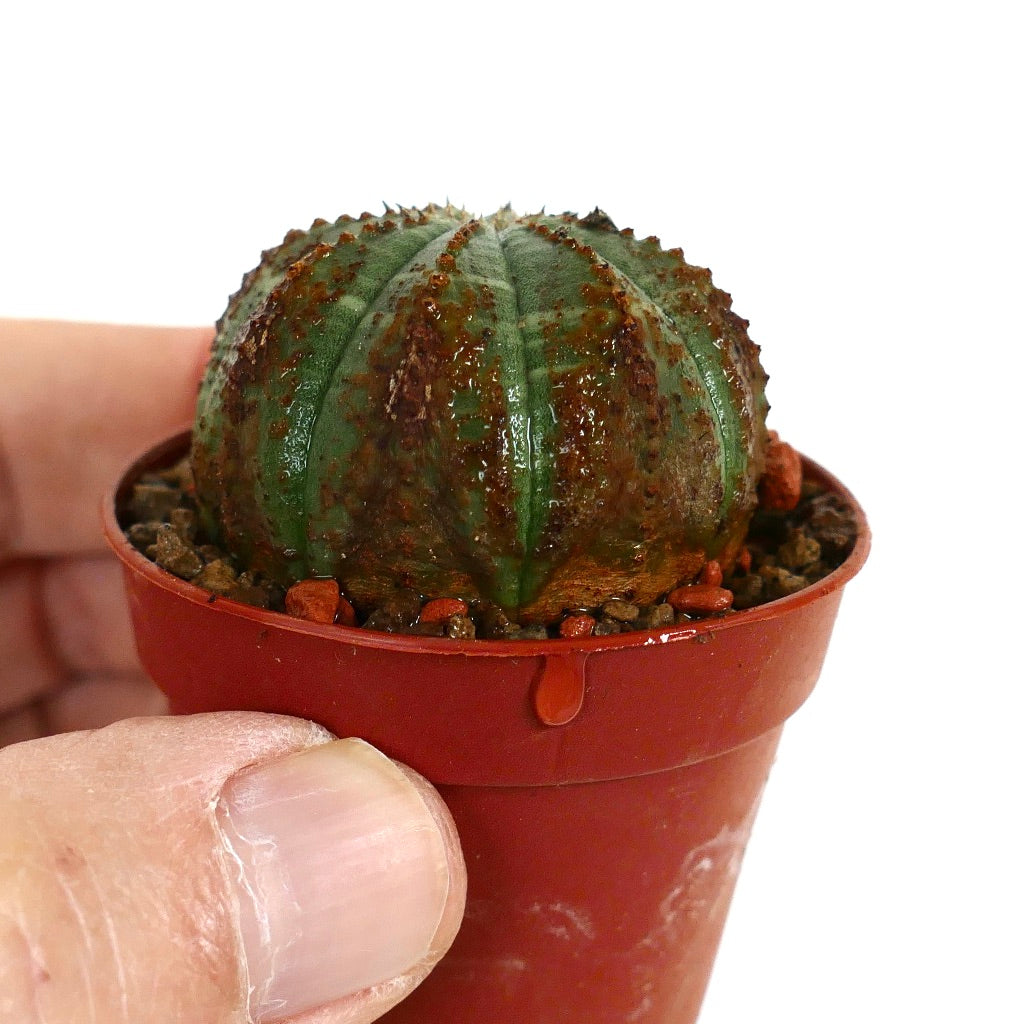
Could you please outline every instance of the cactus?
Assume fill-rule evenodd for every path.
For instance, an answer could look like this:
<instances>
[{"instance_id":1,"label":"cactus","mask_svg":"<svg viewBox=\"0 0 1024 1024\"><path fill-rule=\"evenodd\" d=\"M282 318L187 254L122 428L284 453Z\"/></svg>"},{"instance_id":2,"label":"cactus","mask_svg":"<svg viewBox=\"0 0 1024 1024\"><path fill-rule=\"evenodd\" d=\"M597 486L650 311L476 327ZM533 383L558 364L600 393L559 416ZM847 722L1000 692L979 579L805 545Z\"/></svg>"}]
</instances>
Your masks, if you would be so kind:
<instances>
[{"instance_id":1,"label":"cactus","mask_svg":"<svg viewBox=\"0 0 1024 1024\"><path fill-rule=\"evenodd\" d=\"M507 208L484 218L436 205L315 223L306 232L293 231L246 276L221 319L199 401L192 453L198 500L208 531L247 565L284 584L310 576L334 576L364 612L400 585L427 595L489 600L521 622L549 622L567 608L592 607L619 595L645 603L695 575L710 557L728 566L742 545L764 459L765 377L742 321L705 270L685 263L682 252L616 229L604 213L518 216Z\"/></svg>"}]
</instances>

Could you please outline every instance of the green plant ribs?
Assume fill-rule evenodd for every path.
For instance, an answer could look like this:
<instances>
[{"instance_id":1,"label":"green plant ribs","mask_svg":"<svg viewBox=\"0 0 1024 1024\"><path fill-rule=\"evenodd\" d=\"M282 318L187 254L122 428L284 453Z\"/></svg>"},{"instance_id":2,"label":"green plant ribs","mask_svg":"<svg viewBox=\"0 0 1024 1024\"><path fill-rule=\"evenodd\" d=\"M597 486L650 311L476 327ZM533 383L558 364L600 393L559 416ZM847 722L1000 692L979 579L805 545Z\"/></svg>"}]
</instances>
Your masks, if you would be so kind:
<instances>
[{"instance_id":1,"label":"green plant ribs","mask_svg":"<svg viewBox=\"0 0 1024 1024\"><path fill-rule=\"evenodd\" d=\"M358 608L371 609L398 586L426 595L491 601L521 622L547 622L568 608L593 607L616 595L647 603L698 572L709 557L730 564L743 542L765 457L765 376L745 326L705 270L685 263L682 252L616 229L604 214L518 216L507 208L485 218L436 205L314 223L308 231L293 231L248 274L219 322L212 357L200 394L193 448L197 496L207 529L244 564L284 584L312 576L335 576Z\"/></svg>"}]
</instances>

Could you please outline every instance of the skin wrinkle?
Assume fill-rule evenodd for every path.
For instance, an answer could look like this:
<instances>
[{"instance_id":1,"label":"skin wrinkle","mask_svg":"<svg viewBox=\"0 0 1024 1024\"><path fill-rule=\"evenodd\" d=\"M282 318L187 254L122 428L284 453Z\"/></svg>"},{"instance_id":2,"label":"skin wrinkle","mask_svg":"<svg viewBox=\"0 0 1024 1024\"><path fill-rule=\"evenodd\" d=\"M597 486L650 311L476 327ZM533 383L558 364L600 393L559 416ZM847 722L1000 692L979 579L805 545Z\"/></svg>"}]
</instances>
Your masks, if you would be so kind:
<instances>
[{"instance_id":1,"label":"skin wrinkle","mask_svg":"<svg viewBox=\"0 0 1024 1024\"><path fill-rule=\"evenodd\" d=\"M108 955L104 960L115 965L121 1002L121 1013L124 1024L131 1024L131 1019L128 995L128 982L124 958L115 921L102 896L102 886L98 883L93 865L86 861L85 867L92 889L97 895L96 903L100 906L102 920L108 941ZM80 917L86 936L89 934L84 919ZM92 999L92 985L87 983L91 1001ZM93 1007L93 1017L96 1018L96 1011ZM91 953L91 941L88 949Z\"/></svg>"},{"instance_id":2,"label":"skin wrinkle","mask_svg":"<svg viewBox=\"0 0 1024 1024\"><path fill-rule=\"evenodd\" d=\"M237 948L242 990L245 996L247 1022L252 1019L248 1008L252 1004L254 992L251 975L242 937L240 900L238 894L239 888L244 887L256 906L256 895L252 890L246 877L241 860L228 839L220 823L218 811L221 801L219 793L207 806L207 817L219 841L217 857L221 867L225 890L229 894L228 899ZM264 921L261 928L261 933L266 930Z\"/></svg>"},{"instance_id":3,"label":"skin wrinkle","mask_svg":"<svg viewBox=\"0 0 1024 1024\"><path fill-rule=\"evenodd\" d=\"M86 964L97 961L92 936L86 915L83 910L68 881L58 873L56 877L65 899L65 903L71 911L77 922L83 945ZM89 1019L94 1022L98 1020L95 1002L95 993L91 982L91 973L86 965L84 972L86 981L84 987L87 996L89 1009ZM123 978L123 971L119 962L119 972Z\"/></svg>"},{"instance_id":4,"label":"skin wrinkle","mask_svg":"<svg viewBox=\"0 0 1024 1024\"><path fill-rule=\"evenodd\" d=\"M239 963L243 976L249 1017L252 1005L262 1005L265 1001L265 993L271 989L276 973L272 967L269 977L265 979L259 992L255 989L246 954L241 918L242 914L239 889L243 889L251 901L259 932L261 944L265 948L270 947L272 939L269 919L265 910L265 901L245 870L242 858L223 824L225 820L230 823L229 808L219 799L211 808L211 824L219 838L221 847L217 852L227 872L228 863L234 864L235 870L232 880L237 884L228 886L239 953ZM260 845L273 846L269 841ZM236 830L231 830L241 839Z\"/></svg>"},{"instance_id":5,"label":"skin wrinkle","mask_svg":"<svg viewBox=\"0 0 1024 1024\"><path fill-rule=\"evenodd\" d=\"M110 921L105 931L111 945L94 943L95 930L90 923L91 916L86 910L72 883L72 877L80 868L89 873L88 881L104 916L109 917L103 904L102 892L91 866L71 847L64 845L40 822L30 815L18 817L17 822L26 834L27 844L37 855L36 859L14 863L18 877L13 893L29 896L31 909L45 913L40 925L62 918L61 909L67 910L74 921L77 935L70 945L76 956L77 973L83 982L78 987L83 994L90 1024L118 1024L107 1016L100 1018L96 1004L92 964L114 962L117 967L122 1000L121 1022L129 1022L126 981L120 949ZM15 923L23 939L33 994L33 1011L37 1020L63 1024L62 1017L48 1017L39 1002L48 991L55 971L66 976L71 973L65 956L48 958L39 942L32 939L34 929L23 919L4 914ZM61 896L55 907L48 905L48 898L55 888ZM44 857L56 848L53 868ZM70 943L61 941L61 955ZM26 793L22 800L32 800L32 793ZM38 883L25 876L38 876ZM19 794L11 792L17 801Z\"/></svg>"},{"instance_id":6,"label":"skin wrinkle","mask_svg":"<svg viewBox=\"0 0 1024 1024\"><path fill-rule=\"evenodd\" d=\"M53 1020L53 1024L62 1024L46 1015L41 1002L52 979L50 964L34 930L25 918L31 904L16 903L11 907L0 908L0 917L10 921L21 944L22 959L31 992L31 1006L34 1020L41 1022ZM42 863L15 861L9 858L0 862L0 868L7 864L14 864L16 884L12 888L16 896L22 893L45 893L54 876ZM27 823L30 839L37 845L46 843L46 832L31 818ZM88 955L79 965L89 991L92 1023L96 1024L96 1017L89 980ZM64 904L81 923L82 917L76 900L65 899ZM0 955L7 963L18 963L17 956L7 957L1 945ZM30 876L39 876L39 883L34 882ZM54 970L65 965L53 963ZM15 1008L21 1011L24 1006L16 1003ZM58 882L68 895L59 877Z\"/></svg>"},{"instance_id":7,"label":"skin wrinkle","mask_svg":"<svg viewBox=\"0 0 1024 1024\"><path fill-rule=\"evenodd\" d=\"M244 1024L251 1024L252 1018L250 1009L255 994L242 935L241 919L240 888L245 889L257 910L262 906L246 875L241 861L221 823L221 814L227 814L221 795L227 783L226 779L223 787L207 802L206 819L217 840L214 850L214 858L220 870L233 933L241 990L244 995ZM309 743L300 749L309 749L336 739L329 731L315 723L305 723L309 729ZM261 938L265 944L269 944L269 924L264 913L260 921ZM243 773L259 764L254 748L252 762L238 766L232 776ZM269 987L271 977L264 987Z\"/></svg>"},{"instance_id":8,"label":"skin wrinkle","mask_svg":"<svg viewBox=\"0 0 1024 1024\"><path fill-rule=\"evenodd\" d=\"M24 974L27 975L26 986L32 989L32 1001L26 1005L24 1001L15 1002L14 997L4 1006L10 991L8 984L4 986L5 991L0 993L0 1009L8 1014L15 1009L22 1013L26 1008L33 1015L29 1021L22 1018L25 1024L45 1024L38 998L40 986L43 982L33 945L22 921L0 908L0 922L7 921L11 925L10 929L0 930L0 980L4 979L13 966L19 963L24 964ZM17 951L8 948L16 942L19 947Z\"/></svg>"},{"instance_id":9,"label":"skin wrinkle","mask_svg":"<svg viewBox=\"0 0 1024 1024\"><path fill-rule=\"evenodd\" d=\"M291 720L227 713L195 723L169 719L129 723L90 733L42 740L19 755L0 753L0 864L0 905L18 897L42 911L46 945L63 967L62 995L77 991L76 1011L85 1017L89 998L83 986L96 977L94 1018L106 1024L146 1021L154 991L171 1019L202 1020L204 1024L241 1024L246 1017L224 997L239 988L238 968L227 937L234 933L223 859L209 853L219 848L207 819L224 783L240 764L258 763L314 746L331 737L322 728ZM83 835L82 862L65 852L67 878L54 878L50 863L67 848L66 836ZM68 976L68 951L82 950L83 972ZM80 934L82 917L91 922L93 941L90 955ZM195 1006L191 978L200 980L205 1002ZM191 863L203 869L181 874L179 865ZM8 1018L20 1022L29 1016L27 1009ZM213 998L219 991L217 1016L212 1014ZM170 942L159 960L152 953ZM60 748L61 759L55 763L54 748Z\"/></svg>"}]
</instances>

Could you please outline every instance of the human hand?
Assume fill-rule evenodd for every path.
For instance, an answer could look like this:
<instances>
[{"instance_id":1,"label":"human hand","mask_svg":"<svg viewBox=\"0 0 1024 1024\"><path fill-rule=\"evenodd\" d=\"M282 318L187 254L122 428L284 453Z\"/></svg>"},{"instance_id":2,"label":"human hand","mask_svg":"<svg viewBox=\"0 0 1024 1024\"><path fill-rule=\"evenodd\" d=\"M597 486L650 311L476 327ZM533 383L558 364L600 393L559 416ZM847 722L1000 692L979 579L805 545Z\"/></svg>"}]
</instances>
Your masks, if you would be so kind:
<instances>
[{"instance_id":1,"label":"human hand","mask_svg":"<svg viewBox=\"0 0 1024 1024\"><path fill-rule=\"evenodd\" d=\"M155 714L165 709L162 696L144 674L136 655L119 568L102 537L99 518L100 498L132 455L191 420L198 384L213 335L208 329L145 328L30 321L0 321L0 744L74 729L101 726L130 715Z\"/></svg>"},{"instance_id":2,"label":"human hand","mask_svg":"<svg viewBox=\"0 0 1024 1024\"><path fill-rule=\"evenodd\" d=\"M249 713L127 720L96 731L39 737L163 710L162 698L145 678L136 657L118 570L104 551L98 524L99 497L132 453L188 421L210 332L22 322L0 324L0 746L0 802L0 1024L30 1020L214 1024L285 1020L311 1024L361 1024L375 1019L417 984L454 938L464 905L465 870L448 812L428 784L359 740L337 741L311 722Z\"/></svg>"},{"instance_id":3,"label":"human hand","mask_svg":"<svg viewBox=\"0 0 1024 1024\"><path fill-rule=\"evenodd\" d=\"M367 1024L414 988L453 940L463 909L465 875L457 840L444 806L430 786L360 740L334 740L320 728L296 719L242 712L188 717L132 719L108 727L7 746L0 756L0 1022L46 1021L50 1024L238 1024L281 1020L304 1024Z\"/></svg>"}]
</instances>

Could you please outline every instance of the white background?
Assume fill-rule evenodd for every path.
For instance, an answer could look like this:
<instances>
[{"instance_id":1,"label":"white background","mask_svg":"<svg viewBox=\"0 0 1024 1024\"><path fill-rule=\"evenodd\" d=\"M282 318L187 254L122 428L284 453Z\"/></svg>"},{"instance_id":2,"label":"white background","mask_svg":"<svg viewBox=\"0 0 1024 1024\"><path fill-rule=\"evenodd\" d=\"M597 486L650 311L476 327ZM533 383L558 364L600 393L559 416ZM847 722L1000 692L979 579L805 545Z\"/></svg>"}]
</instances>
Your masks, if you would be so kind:
<instances>
[{"instance_id":1,"label":"white background","mask_svg":"<svg viewBox=\"0 0 1024 1024\"><path fill-rule=\"evenodd\" d=\"M711 267L764 351L776 430L849 483L868 511L876 538L867 569L850 586L818 691L789 725L752 842L701 1024L1021 1021L1020 740L1022 540L1019 495L1021 379L1021 60L1009 3L700 3L536 3L216 4L21 4L0 18L0 315L210 324L262 249L313 218L449 199L484 214L509 200L519 211L605 208L617 223L684 247L690 261Z\"/></svg>"}]
</instances>

